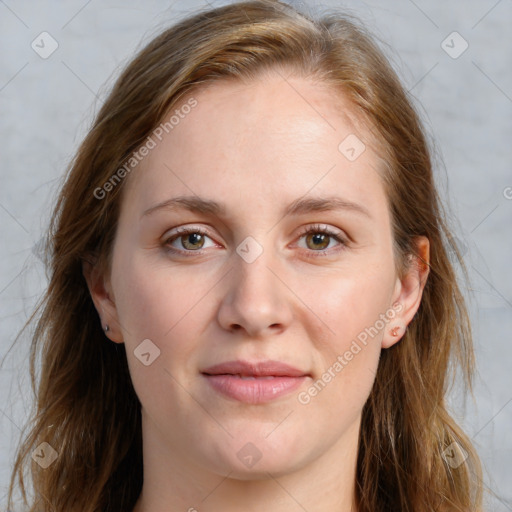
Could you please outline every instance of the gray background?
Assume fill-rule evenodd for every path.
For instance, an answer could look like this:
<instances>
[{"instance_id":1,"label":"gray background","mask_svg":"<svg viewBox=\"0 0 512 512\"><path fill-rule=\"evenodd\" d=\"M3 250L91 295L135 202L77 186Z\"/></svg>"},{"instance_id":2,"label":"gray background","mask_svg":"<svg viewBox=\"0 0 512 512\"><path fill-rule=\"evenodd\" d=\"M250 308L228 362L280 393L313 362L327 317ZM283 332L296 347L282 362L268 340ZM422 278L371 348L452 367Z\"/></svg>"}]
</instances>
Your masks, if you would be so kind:
<instances>
[{"instance_id":1,"label":"gray background","mask_svg":"<svg viewBox=\"0 0 512 512\"><path fill-rule=\"evenodd\" d=\"M487 498L487 510L512 511L512 479L510 475L512 452L512 389L510 376L512 315L512 280L509 269L512 258L511 222L512 218L512 0L429 1L425 0L347 1L306 1L306 8L315 13L327 7L344 7L361 18L378 37L389 45L388 53L404 82L416 98L440 158L436 178L450 208L450 219L463 249L471 280L464 288L469 298L475 337L478 372L474 400L465 400L457 387L450 397L456 415L476 444L486 471L486 482L497 496ZM46 283L38 245L64 171L119 69L133 56L135 50L171 22L206 5L206 1L125 1L76 0L65 2L0 0L0 43L2 63L0 67L0 242L0 359L6 356L0 371L0 510L5 510L4 499L12 457L31 402L27 363L28 334L22 337L8 354L9 347L33 308ZM60 45L51 56L44 60L30 46L43 30L48 32ZM454 59L443 48L441 43L456 30L469 45L466 51ZM463 40L448 38L452 54L462 49ZM212 7L230 3L210 1Z\"/></svg>"}]
</instances>

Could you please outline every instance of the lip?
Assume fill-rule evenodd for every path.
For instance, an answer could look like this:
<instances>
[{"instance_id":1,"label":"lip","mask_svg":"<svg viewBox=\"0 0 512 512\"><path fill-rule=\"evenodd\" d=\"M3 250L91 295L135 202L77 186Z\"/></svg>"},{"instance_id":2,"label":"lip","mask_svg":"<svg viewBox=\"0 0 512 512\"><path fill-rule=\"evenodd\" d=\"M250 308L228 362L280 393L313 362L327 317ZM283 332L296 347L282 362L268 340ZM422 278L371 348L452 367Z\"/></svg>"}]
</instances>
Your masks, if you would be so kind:
<instances>
[{"instance_id":1,"label":"lip","mask_svg":"<svg viewBox=\"0 0 512 512\"><path fill-rule=\"evenodd\" d=\"M223 395L238 401L250 404L259 404L269 402L290 393L302 384L309 375L308 373L281 362L269 360L251 363L243 360L236 360L215 365L204 370L201 373L213 389Z\"/></svg>"}]
</instances>

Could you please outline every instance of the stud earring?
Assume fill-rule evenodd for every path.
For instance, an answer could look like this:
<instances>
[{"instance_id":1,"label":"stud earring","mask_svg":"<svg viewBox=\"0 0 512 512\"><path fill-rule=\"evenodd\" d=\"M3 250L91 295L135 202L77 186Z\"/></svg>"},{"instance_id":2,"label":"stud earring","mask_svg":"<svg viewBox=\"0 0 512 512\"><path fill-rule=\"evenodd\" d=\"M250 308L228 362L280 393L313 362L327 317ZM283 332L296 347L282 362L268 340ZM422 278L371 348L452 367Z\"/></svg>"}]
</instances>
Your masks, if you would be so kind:
<instances>
[{"instance_id":1,"label":"stud earring","mask_svg":"<svg viewBox=\"0 0 512 512\"><path fill-rule=\"evenodd\" d=\"M400 332L400 328L399 326L395 326L391 331L391 335L394 337L398 336L399 330Z\"/></svg>"},{"instance_id":2,"label":"stud earring","mask_svg":"<svg viewBox=\"0 0 512 512\"><path fill-rule=\"evenodd\" d=\"M111 329L109 327L107 323L104 328L104 331L107 332Z\"/></svg>"}]
</instances>

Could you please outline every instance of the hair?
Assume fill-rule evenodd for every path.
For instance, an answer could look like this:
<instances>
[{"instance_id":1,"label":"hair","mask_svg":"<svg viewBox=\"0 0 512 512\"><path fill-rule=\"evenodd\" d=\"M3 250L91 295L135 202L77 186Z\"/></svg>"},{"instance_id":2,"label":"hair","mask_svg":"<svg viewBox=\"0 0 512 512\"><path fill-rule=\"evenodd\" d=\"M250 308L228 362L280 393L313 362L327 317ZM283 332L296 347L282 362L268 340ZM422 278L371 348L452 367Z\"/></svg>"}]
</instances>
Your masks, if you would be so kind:
<instances>
[{"instance_id":1,"label":"hair","mask_svg":"<svg viewBox=\"0 0 512 512\"><path fill-rule=\"evenodd\" d=\"M362 413L355 486L358 512L411 511L481 511L482 501L481 465L471 442L447 411L445 397L458 367L467 387L471 389L474 359L469 318L450 253L465 267L450 231L434 181L432 160L424 129L411 99L379 46L356 19L333 11L317 20L279 1L263 0L237 3L197 13L164 30L137 54L118 78L71 163L55 207L47 237L49 285L31 321L37 320L30 349L31 386L36 396L29 432L23 437L16 456L9 492L9 506L17 485L30 512L113 512L133 510L143 484L141 407L130 378L124 345L109 343L105 337L83 275L84 260L108 270L126 178L97 198L97 191L106 184L185 95L221 80L254 80L261 72L287 68L299 76L332 86L333 94L348 100L357 118L363 120L378 141L383 165L382 176L390 209L397 269L405 270L416 250L416 237L425 235L430 243L430 269L420 306L400 343L382 352L375 382ZM48 470L29 460L31 452L44 441L60 452ZM451 444L467 453L466 461L454 469L442 455ZM29 467L34 495L27 497L25 469Z\"/></svg>"}]
</instances>

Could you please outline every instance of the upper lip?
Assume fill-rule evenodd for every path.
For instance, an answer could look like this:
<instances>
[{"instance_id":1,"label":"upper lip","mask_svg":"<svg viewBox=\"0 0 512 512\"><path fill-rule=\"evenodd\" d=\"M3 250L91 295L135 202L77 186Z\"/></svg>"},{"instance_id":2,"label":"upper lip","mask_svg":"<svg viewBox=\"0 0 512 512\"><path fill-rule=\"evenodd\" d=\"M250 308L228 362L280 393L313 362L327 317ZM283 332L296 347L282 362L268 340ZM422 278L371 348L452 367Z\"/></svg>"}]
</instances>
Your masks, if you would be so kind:
<instances>
[{"instance_id":1,"label":"upper lip","mask_svg":"<svg viewBox=\"0 0 512 512\"><path fill-rule=\"evenodd\" d=\"M308 375L308 373L282 362L270 360L266 360L257 362L250 362L242 360L235 360L214 365L201 371L203 374L212 375L223 375L227 374L234 375L260 377L271 376L294 377L300 377Z\"/></svg>"}]
</instances>

